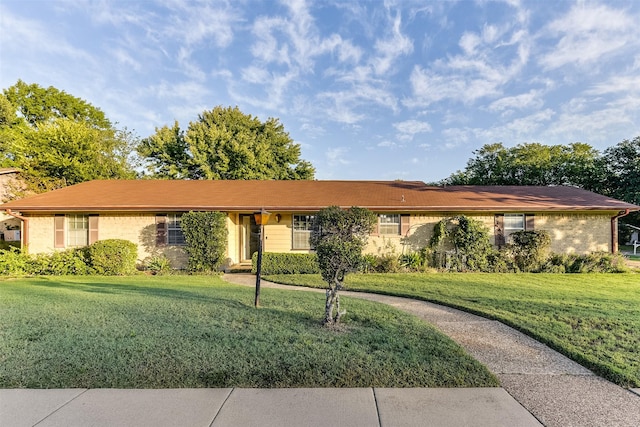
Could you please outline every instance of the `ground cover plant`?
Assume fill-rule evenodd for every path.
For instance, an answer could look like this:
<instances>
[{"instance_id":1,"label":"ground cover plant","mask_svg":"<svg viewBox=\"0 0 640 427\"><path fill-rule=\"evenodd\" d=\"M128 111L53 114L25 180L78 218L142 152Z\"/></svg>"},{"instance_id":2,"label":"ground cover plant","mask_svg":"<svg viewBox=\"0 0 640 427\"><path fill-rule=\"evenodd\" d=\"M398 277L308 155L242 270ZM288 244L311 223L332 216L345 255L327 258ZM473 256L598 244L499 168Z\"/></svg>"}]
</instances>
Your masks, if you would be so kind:
<instances>
[{"instance_id":1,"label":"ground cover plant","mask_svg":"<svg viewBox=\"0 0 640 427\"><path fill-rule=\"evenodd\" d=\"M350 312L343 318L342 327L334 330L323 327L318 307L324 302L324 294L264 289L261 309L253 308L253 289L225 283L217 276L50 277L0 279L0 388L95 388L250 387L441 387L496 386L498 381L480 364L471 358L457 345L424 322L384 305L353 299L349 300Z\"/></svg>"},{"instance_id":2,"label":"ground cover plant","mask_svg":"<svg viewBox=\"0 0 640 427\"><path fill-rule=\"evenodd\" d=\"M440 303L469 311L502 321L538 339L606 378L623 386L640 387L640 281L637 274L583 274L579 275L535 274L513 274L450 273L446 274L361 274L349 276L346 281L346 290L372 292L413 298ZM267 278L280 283L322 287L322 279L317 275L278 275Z\"/></svg>"}]
</instances>

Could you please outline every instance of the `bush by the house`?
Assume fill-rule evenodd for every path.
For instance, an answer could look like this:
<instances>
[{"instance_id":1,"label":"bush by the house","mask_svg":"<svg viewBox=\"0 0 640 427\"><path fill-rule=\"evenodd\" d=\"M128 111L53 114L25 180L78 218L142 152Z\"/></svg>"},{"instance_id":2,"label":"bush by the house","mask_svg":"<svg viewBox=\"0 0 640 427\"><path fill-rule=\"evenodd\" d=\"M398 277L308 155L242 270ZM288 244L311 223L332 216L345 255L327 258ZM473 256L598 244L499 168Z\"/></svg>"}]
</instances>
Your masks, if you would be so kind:
<instances>
[{"instance_id":1,"label":"bush by the house","mask_svg":"<svg viewBox=\"0 0 640 427\"><path fill-rule=\"evenodd\" d=\"M226 226L226 214L219 212L189 212L181 216L181 228L185 238L186 244L185 249L188 254L188 270L191 272L217 272L226 260L225 256L226 252L228 233Z\"/></svg>"},{"instance_id":2,"label":"bush by the house","mask_svg":"<svg viewBox=\"0 0 640 427\"><path fill-rule=\"evenodd\" d=\"M439 269L454 271L490 271L490 266L487 257L492 252L492 247L489 236L489 231L482 222L462 215L450 218L446 218L435 224L429 246L432 251L432 266Z\"/></svg>"},{"instance_id":3,"label":"bush by the house","mask_svg":"<svg viewBox=\"0 0 640 427\"><path fill-rule=\"evenodd\" d=\"M108 275L123 275L136 273L135 265L137 258L137 245L127 240L112 239L97 242L87 247L68 249L64 251L58 251L48 254L41 254L29 255L16 248L12 248L8 250L0 250L0 275L10 275L14 276L29 275L83 275L87 274Z\"/></svg>"},{"instance_id":4,"label":"bush by the house","mask_svg":"<svg viewBox=\"0 0 640 427\"><path fill-rule=\"evenodd\" d=\"M551 238L549 233L544 230L530 230L528 231L518 231L511 234L512 241L510 248L513 255L513 260L516 267L523 272L532 272L539 271L549 254L549 248L551 244Z\"/></svg>"},{"instance_id":5,"label":"bush by the house","mask_svg":"<svg viewBox=\"0 0 640 427\"><path fill-rule=\"evenodd\" d=\"M132 274L136 271L137 249L137 245L130 241L121 239L109 239L95 242L87 248L87 263L92 272L99 275L123 275Z\"/></svg>"},{"instance_id":6,"label":"bush by the house","mask_svg":"<svg viewBox=\"0 0 640 427\"><path fill-rule=\"evenodd\" d=\"M368 254L363 255L363 261L358 271L365 273L395 273L400 271L400 267L401 259L396 253L383 253L378 255Z\"/></svg>"},{"instance_id":7,"label":"bush by the house","mask_svg":"<svg viewBox=\"0 0 640 427\"><path fill-rule=\"evenodd\" d=\"M4 249L0 250L0 274L3 275L17 276L29 274L30 257L19 249L11 246L9 249Z\"/></svg>"},{"instance_id":8,"label":"bush by the house","mask_svg":"<svg viewBox=\"0 0 640 427\"><path fill-rule=\"evenodd\" d=\"M87 253L86 248L78 248L47 254L38 254L31 257L29 265L29 274L40 275L84 275L89 273L89 268L87 264Z\"/></svg>"},{"instance_id":9,"label":"bush by the house","mask_svg":"<svg viewBox=\"0 0 640 427\"><path fill-rule=\"evenodd\" d=\"M276 253L264 252L262 258L262 264L261 271L263 275L280 274L319 274L320 272L316 254L282 253ZM257 252L252 255L252 272L255 274L257 270Z\"/></svg>"},{"instance_id":10,"label":"bush by the house","mask_svg":"<svg viewBox=\"0 0 640 427\"><path fill-rule=\"evenodd\" d=\"M627 272L628 268L625 263L624 257L619 254L613 254L605 252L597 252L589 254L554 254L550 256L542 266L540 272L559 273L620 273Z\"/></svg>"},{"instance_id":11,"label":"bush by the house","mask_svg":"<svg viewBox=\"0 0 640 427\"><path fill-rule=\"evenodd\" d=\"M159 255L154 255L144 260L143 268L155 275L165 275L171 273L171 264L169 259L163 254Z\"/></svg>"}]
</instances>

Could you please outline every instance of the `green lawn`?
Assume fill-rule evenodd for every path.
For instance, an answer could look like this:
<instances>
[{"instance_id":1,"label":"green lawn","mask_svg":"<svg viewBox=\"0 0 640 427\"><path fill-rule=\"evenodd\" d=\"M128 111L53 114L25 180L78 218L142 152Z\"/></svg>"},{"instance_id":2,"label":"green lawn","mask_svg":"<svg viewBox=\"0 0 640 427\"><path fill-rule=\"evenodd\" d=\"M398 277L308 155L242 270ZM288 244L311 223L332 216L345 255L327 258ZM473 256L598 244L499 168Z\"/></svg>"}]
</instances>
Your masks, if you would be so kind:
<instances>
[{"instance_id":1,"label":"green lawn","mask_svg":"<svg viewBox=\"0 0 640 427\"><path fill-rule=\"evenodd\" d=\"M449 305L502 321L536 338L603 376L623 386L640 386L640 275L634 274L445 274L356 274L348 276L346 280L348 290L373 292L415 298ZM319 275L281 275L269 276L270 280L282 283L324 287Z\"/></svg>"},{"instance_id":2,"label":"green lawn","mask_svg":"<svg viewBox=\"0 0 640 427\"><path fill-rule=\"evenodd\" d=\"M315 293L262 289L260 310L253 307L253 289L225 283L217 276L178 276L158 277L136 276L123 278L93 277L64 277L0 279L0 388L64 388L68 387L109 388L237 387L443 387L496 386L498 381L484 367L470 357L457 345L424 322L386 306L354 299L347 301L349 311L340 330L330 330L321 326L325 295Z\"/></svg>"}]
</instances>

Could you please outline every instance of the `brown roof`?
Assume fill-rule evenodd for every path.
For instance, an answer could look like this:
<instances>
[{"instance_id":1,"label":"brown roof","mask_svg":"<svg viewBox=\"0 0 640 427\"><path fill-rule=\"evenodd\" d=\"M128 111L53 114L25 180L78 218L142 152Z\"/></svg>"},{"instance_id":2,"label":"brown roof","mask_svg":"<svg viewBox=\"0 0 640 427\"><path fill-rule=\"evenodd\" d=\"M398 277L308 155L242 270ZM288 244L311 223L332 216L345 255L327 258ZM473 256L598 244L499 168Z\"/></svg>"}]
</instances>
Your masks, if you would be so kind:
<instances>
[{"instance_id":1,"label":"brown roof","mask_svg":"<svg viewBox=\"0 0 640 427\"><path fill-rule=\"evenodd\" d=\"M254 211L263 208L276 211L314 211L332 205L345 207L358 206L380 211L444 211L448 212L499 211L525 212L530 211L571 211L582 210L599 211L640 210L640 207L574 187L496 186L455 186L441 187L429 186L419 181L247 181L129 180L107 180L88 182L10 202L1 207L22 212L87 212L120 211L151 212L205 210L238 211Z\"/></svg>"}]
</instances>

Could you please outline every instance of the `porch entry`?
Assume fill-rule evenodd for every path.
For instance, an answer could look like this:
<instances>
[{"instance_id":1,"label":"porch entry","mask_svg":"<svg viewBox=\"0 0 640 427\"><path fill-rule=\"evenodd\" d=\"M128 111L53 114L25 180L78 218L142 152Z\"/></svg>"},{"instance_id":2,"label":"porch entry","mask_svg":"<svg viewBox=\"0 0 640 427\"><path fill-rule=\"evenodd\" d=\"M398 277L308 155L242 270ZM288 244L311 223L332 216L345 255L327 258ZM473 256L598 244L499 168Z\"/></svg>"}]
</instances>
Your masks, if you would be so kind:
<instances>
[{"instance_id":1,"label":"porch entry","mask_svg":"<svg viewBox=\"0 0 640 427\"><path fill-rule=\"evenodd\" d=\"M240 247L241 248L240 261L244 263L251 261L252 254L258 250L258 236L259 230L254 218L253 214L240 214L241 233L240 238L241 242Z\"/></svg>"}]
</instances>

